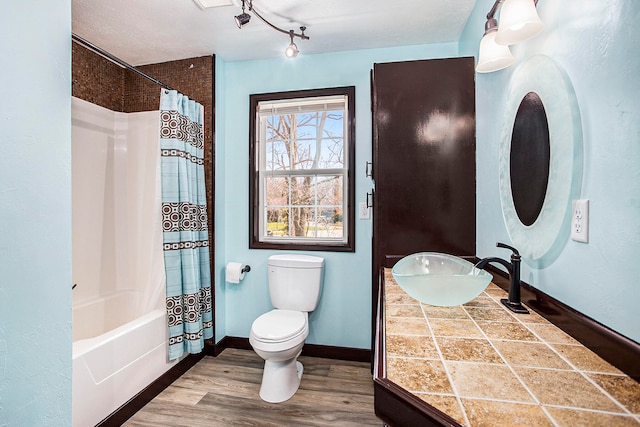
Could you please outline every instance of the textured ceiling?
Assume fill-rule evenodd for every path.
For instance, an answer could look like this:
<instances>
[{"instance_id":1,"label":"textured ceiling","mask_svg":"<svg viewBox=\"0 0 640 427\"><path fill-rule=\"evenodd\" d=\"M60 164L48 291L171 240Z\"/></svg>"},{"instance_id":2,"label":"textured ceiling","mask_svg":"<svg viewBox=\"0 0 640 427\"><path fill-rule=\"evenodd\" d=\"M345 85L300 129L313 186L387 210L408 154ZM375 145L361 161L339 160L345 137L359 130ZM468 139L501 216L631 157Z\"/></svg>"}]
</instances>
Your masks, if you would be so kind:
<instances>
[{"instance_id":1,"label":"textured ceiling","mask_svg":"<svg viewBox=\"0 0 640 427\"><path fill-rule=\"evenodd\" d=\"M190 0L73 0L72 11L74 33L133 65L141 65L215 54L226 61L235 61L281 57L289 41L289 37L270 28L253 15L249 24L239 30L232 19L241 12L238 0L231 0L235 4L203 10ZM451 42L457 41L475 4L474 0L254 0L255 9L274 24L286 30L293 29L297 32L302 24L311 40L295 40L302 54L309 54L419 44Z\"/></svg>"}]
</instances>

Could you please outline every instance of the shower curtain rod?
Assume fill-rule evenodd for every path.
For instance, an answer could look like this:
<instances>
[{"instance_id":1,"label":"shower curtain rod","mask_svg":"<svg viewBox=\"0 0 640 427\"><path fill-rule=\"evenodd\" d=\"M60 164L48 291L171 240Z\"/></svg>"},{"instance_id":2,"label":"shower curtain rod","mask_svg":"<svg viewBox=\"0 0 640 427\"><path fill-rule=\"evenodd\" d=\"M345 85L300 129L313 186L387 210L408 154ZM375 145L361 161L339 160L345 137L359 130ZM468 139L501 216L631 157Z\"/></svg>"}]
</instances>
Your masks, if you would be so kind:
<instances>
[{"instance_id":1,"label":"shower curtain rod","mask_svg":"<svg viewBox=\"0 0 640 427\"><path fill-rule=\"evenodd\" d=\"M88 41L72 33L72 40L89 49L112 61L121 66L128 69L153 82L168 90L173 90L171 87L163 83L122 60L107 52Z\"/></svg>"}]
</instances>

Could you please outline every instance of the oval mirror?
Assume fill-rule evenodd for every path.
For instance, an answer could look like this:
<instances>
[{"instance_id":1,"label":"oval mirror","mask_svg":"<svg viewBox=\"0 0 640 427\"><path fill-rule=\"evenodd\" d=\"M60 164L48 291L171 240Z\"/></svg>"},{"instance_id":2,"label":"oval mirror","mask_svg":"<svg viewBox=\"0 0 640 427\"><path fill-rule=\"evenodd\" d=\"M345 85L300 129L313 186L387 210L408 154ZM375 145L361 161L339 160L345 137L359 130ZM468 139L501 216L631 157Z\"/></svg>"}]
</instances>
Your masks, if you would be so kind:
<instances>
[{"instance_id":1,"label":"oval mirror","mask_svg":"<svg viewBox=\"0 0 640 427\"><path fill-rule=\"evenodd\" d=\"M537 219L543 206L546 194L549 177L550 159L550 143L548 122L542 99L534 92L529 92L523 98L517 111L512 131L510 155L510 177L512 197L516 213L521 222L526 226L532 225Z\"/></svg>"}]
</instances>

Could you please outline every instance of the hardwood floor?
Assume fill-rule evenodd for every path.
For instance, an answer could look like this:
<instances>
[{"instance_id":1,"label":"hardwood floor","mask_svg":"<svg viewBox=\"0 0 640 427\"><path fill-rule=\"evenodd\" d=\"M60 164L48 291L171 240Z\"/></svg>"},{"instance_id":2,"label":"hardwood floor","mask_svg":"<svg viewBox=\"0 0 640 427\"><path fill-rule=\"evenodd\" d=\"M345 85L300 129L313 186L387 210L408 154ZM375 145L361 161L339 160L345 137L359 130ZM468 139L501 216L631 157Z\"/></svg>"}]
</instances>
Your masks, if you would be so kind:
<instances>
[{"instance_id":1,"label":"hardwood floor","mask_svg":"<svg viewBox=\"0 0 640 427\"><path fill-rule=\"evenodd\" d=\"M343 361L303 356L298 359L304 364L304 372L299 390L290 400L275 405L262 401L258 396L262 374L263 360L251 350L226 349L217 358L206 356L125 423L129 427L152 427L169 426L173 427L224 426L381 426L382 422L374 414L372 374L368 363Z\"/></svg>"}]
</instances>

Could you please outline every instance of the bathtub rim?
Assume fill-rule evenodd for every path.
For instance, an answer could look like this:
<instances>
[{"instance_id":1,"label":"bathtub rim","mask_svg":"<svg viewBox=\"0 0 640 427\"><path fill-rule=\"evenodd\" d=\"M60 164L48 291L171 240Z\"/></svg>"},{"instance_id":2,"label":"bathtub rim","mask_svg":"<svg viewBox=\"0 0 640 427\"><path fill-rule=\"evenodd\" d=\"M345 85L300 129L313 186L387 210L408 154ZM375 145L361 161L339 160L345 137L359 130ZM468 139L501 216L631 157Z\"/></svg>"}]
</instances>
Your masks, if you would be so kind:
<instances>
[{"instance_id":1,"label":"bathtub rim","mask_svg":"<svg viewBox=\"0 0 640 427\"><path fill-rule=\"evenodd\" d=\"M143 325L160 317L166 317L166 311L161 309L155 309L145 314L116 328L95 337L78 340L73 342L72 355L72 360L76 360L91 351L99 347L107 342L113 341L123 336L132 329Z\"/></svg>"}]
</instances>

